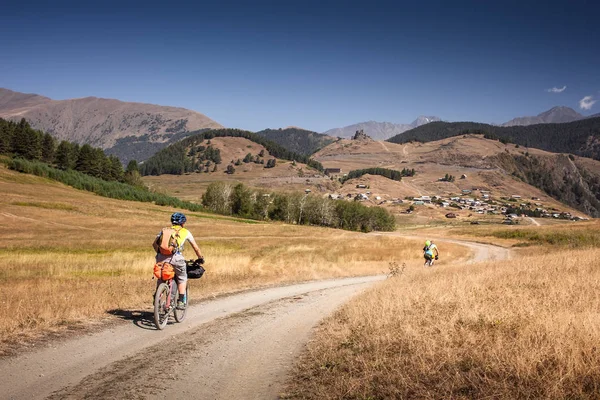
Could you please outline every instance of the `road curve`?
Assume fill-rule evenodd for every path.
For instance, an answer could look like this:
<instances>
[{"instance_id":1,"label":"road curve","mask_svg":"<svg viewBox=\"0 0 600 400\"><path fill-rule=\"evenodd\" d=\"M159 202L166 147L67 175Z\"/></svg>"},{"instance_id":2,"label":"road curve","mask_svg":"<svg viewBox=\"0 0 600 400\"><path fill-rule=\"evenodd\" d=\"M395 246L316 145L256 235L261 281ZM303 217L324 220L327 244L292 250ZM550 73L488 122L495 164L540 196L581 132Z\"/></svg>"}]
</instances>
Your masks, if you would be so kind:
<instances>
[{"instance_id":1,"label":"road curve","mask_svg":"<svg viewBox=\"0 0 600 400\"><path fill-rule=\"evenodd\" d=\"M1 385L3 398L18 399L144 398L263 399L276 398L295 359L308 339L312 329L319 321L353 296L386 277L372 276L310 282L246 292L203 302L189 308L187 320L180 324L171 324L163 331L156 331L149 311L131 314L121 313L130 323L117 325L95 333L51 343L45 348L0 360L0 373L4 378ZM508 250L494 246L447 239L440 240L467 245L474 250L473 261L509 258Z\"/></svg>"},{"instance_id":2,"label":"road curve","mask_svg":"<svg viewBox=\"0 0 600 400\"><path fill-rule=\"evenodd\" d=\"M255 398L275 397L267 391L274 388L272 378L280 375L283 364L291 364L296 353L307 339L311 328L322 318L352 296L385 276L372 276L327 280L251 291L207 301L189 308L186 320L179 324L171 324L162 331L155 330L150 312L144 312L130 318L134 323L123 324L95 333L73 339L56 342L40 350L0 360L0 369L2 398L15 399L33 399L46 398L54 393L54 398L147 398L152 396L176 398L185 392L171 391L172 387L186 386L177 377L195 388L195 392L187 392L187 398L254 398L250 393L222 396L217 392L234 388L242 382L254 393L265 394ZM230 328L243 319L239 316L250 317L258 330L245 327L235 336ZM157 370L158 366L161 374L155 380L139 380ZM174 375L177 358L184 367ZM193 374L193 380L183 379L185 374ZM243 376L253 377L245 383ZM127 388L135 388L135 394L129 392ZM263 368L272 375L260 373ZM196 346L196 339L202 345Z\"/></svg>"},{"instance_id":3,"label":"road curve","mask_svg":"<svg viewBox=\"0 0 600 400\"><path fill-rule=\"evenodd\" d=\"M465 263L474 263L489 260L506 260L512 258L512 253L510 249L503 247L489 244L473 242L466 240L444 238L427 235L416 236L412 235L408 235L401 232L373 232L368 235L383 236L393 236L411 239L424 240L426 236L437 244L444 243L452 243L461 245L467 247L473 251L473 256Z\"/></svg>"}]
</instances>

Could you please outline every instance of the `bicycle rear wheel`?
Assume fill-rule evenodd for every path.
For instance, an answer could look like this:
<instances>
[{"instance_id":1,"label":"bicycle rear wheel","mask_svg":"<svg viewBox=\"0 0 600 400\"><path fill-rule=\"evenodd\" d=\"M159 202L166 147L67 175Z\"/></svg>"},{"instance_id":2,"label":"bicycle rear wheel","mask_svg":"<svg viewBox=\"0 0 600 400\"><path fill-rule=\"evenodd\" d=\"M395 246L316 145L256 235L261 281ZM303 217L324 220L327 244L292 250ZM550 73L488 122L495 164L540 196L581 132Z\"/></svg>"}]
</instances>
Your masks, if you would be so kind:
<instances>
[{"instance_id":1,"label":"bicycle rear wheel","mask_svg":"<svg viewBox=\"0 0 600 400\"><path fill-rule=\"evenodd\" d=\"M176 322L182 322L185 318L187 312L188 302L189 304L188 289L186 285L186 304L185 308L181 310L177 308L175 308L174 315ZM177 304L177 300L179 299L179 292L176 285L174 285L174 286L176 293L175 300L175 304Z\"/></svg>"},{"instance_id":2,"label":"bicycle rear wheel","mask_svg":"<svg viewBox=\"0 0 600 400\"><path fill-rule=\"evenodd\" d=\"M162 330L167 325L170 312L167 306L167 302L169 295L169 287L165 282L159 284L156 291L154 299L154 319L156 326L158 330Z\"/></svg>"}]
</instances>

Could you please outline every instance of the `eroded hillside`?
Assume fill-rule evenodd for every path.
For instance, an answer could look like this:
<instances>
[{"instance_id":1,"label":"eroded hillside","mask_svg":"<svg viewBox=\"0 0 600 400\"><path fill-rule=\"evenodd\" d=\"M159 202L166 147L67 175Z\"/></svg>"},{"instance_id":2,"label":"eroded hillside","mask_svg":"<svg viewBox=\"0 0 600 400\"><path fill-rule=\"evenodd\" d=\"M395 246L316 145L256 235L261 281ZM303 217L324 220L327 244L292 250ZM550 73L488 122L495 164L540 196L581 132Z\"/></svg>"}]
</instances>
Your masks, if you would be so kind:
<instances>
[{"instance_id":1,"label":"eroded hillside","mask_svg":"<svg viewBox=\"0 0 600 400\"><path fill-rule=\"evenodd\" d=\"M221 128L220 124L198 112L180 108L91 97L65 100L53 100L42 96L19 93L0 88L0 117L11 119L25 118L33 128L49 133L58 139L84 144L85 143L105 149L108 153L117 155L124 162L133 158L140 160L146 159L159 149L185 136L187 132L207 129Z\"/></svg>"}]
</instances>

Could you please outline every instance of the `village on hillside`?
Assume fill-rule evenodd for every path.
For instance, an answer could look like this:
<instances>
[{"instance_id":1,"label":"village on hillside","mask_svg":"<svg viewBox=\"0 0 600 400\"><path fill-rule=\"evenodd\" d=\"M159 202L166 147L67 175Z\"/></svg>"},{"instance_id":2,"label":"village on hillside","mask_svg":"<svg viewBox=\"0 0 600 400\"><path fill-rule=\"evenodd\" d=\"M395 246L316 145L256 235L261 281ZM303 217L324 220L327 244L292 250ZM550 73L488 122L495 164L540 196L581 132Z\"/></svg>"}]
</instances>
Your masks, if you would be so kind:
<instances>
[{"instance_id":1,"label":"village on hillside","mask_svg":"<svg viewBox=\"0 0 600 400\"><path fill-rule=\"evenodd\" d=\"M498 220L503 224L512 225L519 224L522 218L529 217L577 221L587 220L589 218L571 214L571 212L557 209L554 205L545 204L539 197L520 194L513 194L509 196L495 196L491 190L480 188L462 189L459 193L415 196L408 196L401 198L385 193L373 193L367 183L354 183L349 181L347 184L353 185L353 190L345 194L339 193L328 193L324 195L333 200L357 201L380 206L399 206L403 207L399 214L408 214L417 213L424 208L443 210L446 218L457 218L466 212L469 217L480 215L497 216L502 217ZM335 180L341 180L345 175L340 168L329 168L324 172ZM437 181L446 181L447 177L440 177ZM460 179L464 180L468 177L463 174Z\"/></svg>"}]
</instances>

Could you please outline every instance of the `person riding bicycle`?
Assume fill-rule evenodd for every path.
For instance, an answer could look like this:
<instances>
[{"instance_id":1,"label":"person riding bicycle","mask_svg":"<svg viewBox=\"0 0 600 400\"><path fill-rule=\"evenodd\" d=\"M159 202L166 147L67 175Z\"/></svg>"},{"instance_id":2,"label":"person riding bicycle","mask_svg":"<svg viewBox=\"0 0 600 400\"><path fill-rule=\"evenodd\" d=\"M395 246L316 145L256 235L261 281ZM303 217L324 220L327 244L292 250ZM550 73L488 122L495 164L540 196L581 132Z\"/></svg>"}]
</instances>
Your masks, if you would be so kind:
<instances>
[{"instance_id":1,"label":"person riding bicycle","mask_svg":"<svg viewBox=\"0 0 600 400\"><path fill-rule=\"evenodd\" d=\"M179 299L177 303L177 308L182 309L186 307L187 299L185 295L186 291L187 279L186 261L182 253L186 241L189 242L201 263L204 259L198 246L191 232L183 227L187 220L186 216L183 213L177 212L171 215L172 228L176 233L175 237L176 245L174 252L170 255L166 255L159 252L156 245L162 234L162 230L157 236L154 247L157 252L156 257L156 262L167 262L174 266L176 281L178 285Z\"/></svg>"},{"instance_id":2,"label":"person riding bicycle","mask_svg":"<svg viewBox=\"0 0 600 400\"><path fill-rule=\"evenodd\" d=\"M425 246L423 249L424 254L425 262L424 266L432 266L435 259L436 261L439 257L439 251L437 247L432 241L426 239Z\"/></svg>"}]
</instances>

